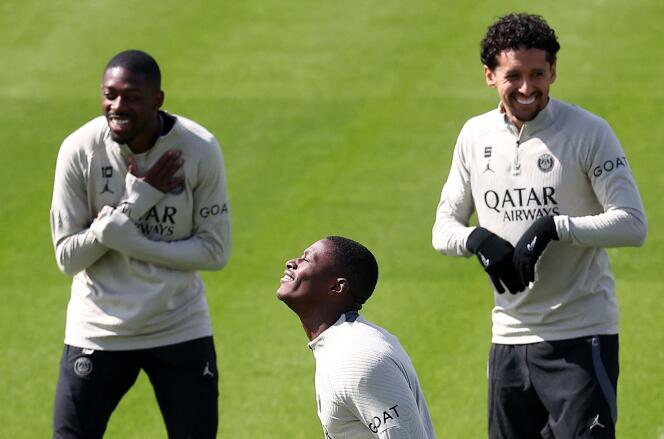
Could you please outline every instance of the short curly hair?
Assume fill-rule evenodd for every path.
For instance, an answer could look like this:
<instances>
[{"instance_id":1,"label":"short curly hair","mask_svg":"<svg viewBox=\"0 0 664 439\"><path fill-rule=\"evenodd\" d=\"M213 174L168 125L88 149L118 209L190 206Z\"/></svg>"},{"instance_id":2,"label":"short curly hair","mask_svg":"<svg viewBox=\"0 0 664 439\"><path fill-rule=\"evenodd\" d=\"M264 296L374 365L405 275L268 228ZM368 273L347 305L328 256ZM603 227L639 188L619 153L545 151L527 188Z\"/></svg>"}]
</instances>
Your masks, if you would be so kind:
<instances>
[{"instance_id":1,"label":"short curly hair","mask_svg":"<svg viewBox=\"0 0 664 439\"><path fill-rule=\"evenodd\" d=\"M148 81L158 89L161 89L161 74L160 69L156 61L152 56L145 52L140 50L126 50L119 53L109 60L104 70L104 74L108 70L115 67L120 67L131 72L136 73L143 74Z\"/></svg>"},{"instance_id":2,"label":"short curly hair","mask_svg":"<svg viewBox=\"0 0 664 439\"><path fill-rule=\"evenodd\" d=\"M325 239L331 242L331 251L336 268L339 270L339 274L347 279L349 284L349 292L354 302L357 309L360 309L365 302L372 294L375 288L378 278L378 266L375 258L371 251L361 244L351 239L339 236L327 236Z\"/></svg>"},{"instance_id":3,"label":"short curly hair","mask_svg":"<svg viewBox=\"0 0 664 439\"><path fill-rule=\"evenodd\" d=\"M545 50L548 63L556 63L556 55L560 48L555 32L541 16L524 13L511 13L500 18L489 27L485 36L481 43L481 62L493 71L498 66L498 57L502 51L507 50L529 49L533 48Z\"/></svg>"}]
</instances>

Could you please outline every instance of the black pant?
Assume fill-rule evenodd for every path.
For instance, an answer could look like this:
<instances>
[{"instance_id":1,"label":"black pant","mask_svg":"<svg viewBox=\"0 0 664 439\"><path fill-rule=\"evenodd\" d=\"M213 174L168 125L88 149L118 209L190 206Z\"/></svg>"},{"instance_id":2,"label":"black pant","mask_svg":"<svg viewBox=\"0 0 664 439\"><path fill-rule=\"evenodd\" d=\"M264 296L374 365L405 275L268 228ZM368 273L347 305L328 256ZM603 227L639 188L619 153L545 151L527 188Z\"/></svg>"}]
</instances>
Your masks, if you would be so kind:
<instances>
[{"instance_id":1,"label":"black pant","mask_svg":"<svg viewBox=\"0 0 664 439\"><path fill-rule=\"evenodd\" d=\"M124 351L93 351L66 345L62 356L55 403L53 439L91 439L102 438L111 414L124 394L132 387L141 369L145 371L151 382L167 428L169 438L211 439L216 437L218 418L218 378L215 349L212 336L173 345L147 349Z\"/></svg>"},{"instance_id":2,"label":"black pant","mask_svg":"<svg viewBox=\"0 0 664 439\"><path fill-rule=\"evenodd\" d=\"M618 335L602 335L598 336L521 345L492 344L489 362L489 438L494 439L531 439L540 437L548 439L599 438L615 438L615 424L617 420L616 392L619 369L618 362Z\"/></svg>"}]
</instances>

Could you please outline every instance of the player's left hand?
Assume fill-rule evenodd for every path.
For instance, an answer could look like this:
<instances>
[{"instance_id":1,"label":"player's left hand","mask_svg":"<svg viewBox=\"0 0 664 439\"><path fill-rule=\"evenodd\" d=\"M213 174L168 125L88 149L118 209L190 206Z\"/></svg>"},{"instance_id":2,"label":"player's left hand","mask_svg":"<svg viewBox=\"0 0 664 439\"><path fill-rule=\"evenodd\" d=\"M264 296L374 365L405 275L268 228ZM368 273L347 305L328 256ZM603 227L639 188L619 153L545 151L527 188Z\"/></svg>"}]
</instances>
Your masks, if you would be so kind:
<instances>
[{"instance_id":1,"label":"player's left hand","mask_svg":"<svg viewBox=\"0 0 664 439\"><path fill-rule=\"evenodd\" d=\"M550 241L559 239L556 229L555 222L552 216L546 216L540 218L533 223L516 244L513 255L513 263L525 286L534 281L535 265Z\"/></svg>"}]
</instances>

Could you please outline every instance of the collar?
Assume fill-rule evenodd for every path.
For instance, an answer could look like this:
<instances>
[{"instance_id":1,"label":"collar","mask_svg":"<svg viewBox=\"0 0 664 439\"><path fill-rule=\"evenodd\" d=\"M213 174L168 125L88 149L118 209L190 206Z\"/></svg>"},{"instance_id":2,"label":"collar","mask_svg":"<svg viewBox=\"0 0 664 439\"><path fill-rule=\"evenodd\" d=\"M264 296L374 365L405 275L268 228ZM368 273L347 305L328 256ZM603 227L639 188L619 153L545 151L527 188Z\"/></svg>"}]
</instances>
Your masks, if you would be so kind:
<instances>
[{"instance_id":1,"label":"collar","mask_svg":"<svg viewBox=\"0 0 664 439\"><path fill-rule=\"evenodd\" d=\"M314 351L324 346L326 337L329 337L332 332L341 325L345 323L353 323L360 317L359 313L355 310L350 310L340 315L338 319L335 323L320 334L314 339L309 342L308 346L310 350Z\"/></svg>"},{"instance_id":2,"label":"collar","mask_svg":"<svg viewBox=\"0 0 664 439\"><path fill-rule=\"evenodd\" d=\"M523 133L530 135L546 128L553 124L556 115L558 111L559 101L550 96L549 97L549 101L545 107L537 115L533 120L524 123L523 128ZM509 130L513 130L518 133L519 131L513 123L508 119L503 110L500 102L498 105L498 113L503 123Z\"/></svg>"}]
</instances>

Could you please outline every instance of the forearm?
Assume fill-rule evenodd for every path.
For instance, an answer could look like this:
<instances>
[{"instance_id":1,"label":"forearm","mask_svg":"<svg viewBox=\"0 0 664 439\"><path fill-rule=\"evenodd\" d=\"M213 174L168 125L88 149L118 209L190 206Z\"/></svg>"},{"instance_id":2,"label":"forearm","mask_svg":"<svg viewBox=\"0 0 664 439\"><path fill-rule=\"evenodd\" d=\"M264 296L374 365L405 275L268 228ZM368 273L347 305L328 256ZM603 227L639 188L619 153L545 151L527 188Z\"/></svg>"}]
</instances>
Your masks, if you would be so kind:
<instances>
[{"instance_id":1,"label":"forearm","mask_svg":"<svg viewBox=\"0 0 664 439\"><path fill-rule=\"evenodd\" d=\"M142 261L181 271L210 270L218 270L224 267L228 260L231 246L230 237L230 225L228 221L222 220L214 230L198 234L186 239L175 241L154 241L143 236L127 216L118 210L109 209L106 213L96 220L91 227L92 232L98 241L112 249L125 254L132 258Z\"/></svg>"},{"instance_id":2,"label":"forearm","mask_svg":"<svg viewBox=\"0 0 664 439\"><path fill-rule=\"evenodd\" d=\"M468 227L468 218L470 214L466 208L455 209L447 199L444 189L440 202L436 211L436 219L432 231L432 245L436 251L452 256L468 256L471 254L466 247L466 242L469 236L476 227Z\"/></svg>"},{"instance_id":3,"label":"forearm","mask_svg":"<svg viewBox=\"0 0 664 439\"><path fill-rule=\"evenodd\" d=\"M55 252L57 264L60 270L66 274L72 276L92 265L108 251L108 248L99 243L91 231L87 229L73 235L60 239L55 245Z\"/></svg>"},{"instance_id":4,"label":"forearm","mask_svg":"<svg viewBox=\"0 0 664 439\"><path fill-rule=\"evenodd\" d=\"M636 209L615 209L596 215L577 217L570 217L566 215L555 216L556 230L561 241L589 247L606 247L639 246L643 244L647 233L647 222L644 213Z\"/></svg>"}]
</instances>

